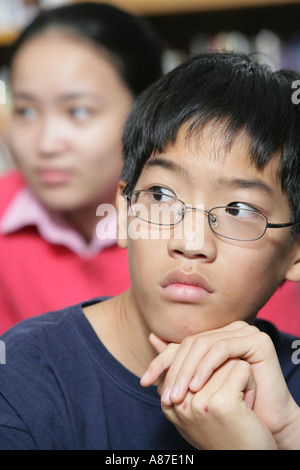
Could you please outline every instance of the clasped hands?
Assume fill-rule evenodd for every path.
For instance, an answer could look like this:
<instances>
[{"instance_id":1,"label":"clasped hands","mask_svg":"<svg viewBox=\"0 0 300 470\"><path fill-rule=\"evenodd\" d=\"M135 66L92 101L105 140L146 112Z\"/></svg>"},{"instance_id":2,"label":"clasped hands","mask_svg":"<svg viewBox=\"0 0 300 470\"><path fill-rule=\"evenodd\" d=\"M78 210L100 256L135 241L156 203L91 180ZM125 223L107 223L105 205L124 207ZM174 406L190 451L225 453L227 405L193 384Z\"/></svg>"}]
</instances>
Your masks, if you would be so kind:
<instances>
[{"instance_id":1,"label":"clasped hands","mask_svg":"<svg viewBox=\"0 0 300 470\"><path fill-rule=\"evenodd\" d=\"M197 449L300 449L300 410L290 394L284 379L273 343L268 335L241 320L221 328L185 338L180 344L168 343L151 333L149 340L159 355L151 362L141 381L141 385L145 387L161 381L158 387L163 412L188 442Z\"/></svg>"}]
</instances>

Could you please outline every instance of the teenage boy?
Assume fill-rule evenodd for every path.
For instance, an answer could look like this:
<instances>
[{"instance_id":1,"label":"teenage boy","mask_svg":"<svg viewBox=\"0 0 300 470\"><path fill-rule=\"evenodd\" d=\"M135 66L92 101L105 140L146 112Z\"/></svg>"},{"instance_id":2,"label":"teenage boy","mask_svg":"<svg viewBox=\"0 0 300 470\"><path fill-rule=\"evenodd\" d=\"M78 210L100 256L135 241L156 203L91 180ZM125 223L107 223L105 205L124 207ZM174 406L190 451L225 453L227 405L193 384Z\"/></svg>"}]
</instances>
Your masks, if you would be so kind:
<instances>
[{"instance_id":1,"label":"teenage boy","mask_svg":"<svg viewBox=\"0 0 300 470\"><path fill-rule=\"evenodd\" d=\"M118 297L94 300L21 323L1 336L6 348L6 365L1 365L0 384L0 449L155 449L218 448L251 449L300 448L300 368L292 358L296 339L279 332L271 325L261 320L253 327L257 312L285 279L300 281L299 198L300 163L299 118L291 99L292 83L299 75L291 72L273 72L244 56L218 53L195 56L150 87L137 101L125 126L123 182L119 186L119 244L128 248L131 288Z\"/></svg>"}]
</instances>

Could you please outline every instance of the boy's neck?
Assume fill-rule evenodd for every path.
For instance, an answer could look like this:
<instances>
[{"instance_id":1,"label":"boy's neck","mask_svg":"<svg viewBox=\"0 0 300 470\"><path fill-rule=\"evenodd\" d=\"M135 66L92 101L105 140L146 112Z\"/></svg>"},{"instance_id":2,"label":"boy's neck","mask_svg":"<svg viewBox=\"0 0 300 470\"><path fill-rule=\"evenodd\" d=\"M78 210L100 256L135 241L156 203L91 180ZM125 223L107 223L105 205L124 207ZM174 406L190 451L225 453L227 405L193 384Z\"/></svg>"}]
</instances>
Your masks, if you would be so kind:
<instances>
[{"instance_id":1,"label":"boy's neck","mask_svg":"<svg viewBox=\"0 0 300 470\"><path fill-rule=\"evenodd\" d=\"M157 354L148 339L150 334L145 325L140 322L138 313L131 298L132 293L130 289L120 295L103 302L91 306L83 309L84 313L101 341L111 354L126 368L139 377L142 377L151 361Z\"/></svg>"}]
</instances>

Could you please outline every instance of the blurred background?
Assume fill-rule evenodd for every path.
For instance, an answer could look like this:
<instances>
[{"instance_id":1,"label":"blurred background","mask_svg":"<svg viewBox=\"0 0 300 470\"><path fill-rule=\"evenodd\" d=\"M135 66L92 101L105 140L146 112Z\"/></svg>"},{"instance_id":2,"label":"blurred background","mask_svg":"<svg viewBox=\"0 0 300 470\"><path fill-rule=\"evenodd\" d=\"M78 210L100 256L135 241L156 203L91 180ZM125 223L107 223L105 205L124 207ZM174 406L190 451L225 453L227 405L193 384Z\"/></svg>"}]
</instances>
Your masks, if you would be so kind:
<instances>
[{"instance_id":1,"label":"blurred background","mask_svg":"<svg viewBox=\"0 0 300 470\"><path fill-rule=\"evenodd\" d=\"M294 0L109 0L105 2L124 8L131 12L147 17L164 41L167 49L164 58L164 72L168 71L191 55L210 49L224 49L245 52L259 52L259 61L267 63L276 69L284 67L300 71L300 1ZM0 0L0 173L11 166L10 156L6 148L6 137L9 121L11 100L10 95L8 62L11 46L21 29L32 20L39 11L60 5L75 2L77 0Z\"/></svg>"}]
</instances>

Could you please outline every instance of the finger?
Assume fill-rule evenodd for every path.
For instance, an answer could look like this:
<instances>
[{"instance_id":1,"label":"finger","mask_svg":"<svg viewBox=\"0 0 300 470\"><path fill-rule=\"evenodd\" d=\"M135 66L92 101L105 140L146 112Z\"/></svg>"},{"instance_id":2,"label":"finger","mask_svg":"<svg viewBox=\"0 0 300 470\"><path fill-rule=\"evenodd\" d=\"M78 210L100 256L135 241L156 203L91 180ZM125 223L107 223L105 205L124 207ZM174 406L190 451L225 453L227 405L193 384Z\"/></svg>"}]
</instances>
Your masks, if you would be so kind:
<instances>
[{"instance_id":1,"label":"finger","mask_svg":"<svg viewBox=\"0 0 300 470\"><path fill-rule=\"evenodd\" d=\"M245 361L233 359L229 361L216 371L200 392L193 394L188 393L183 403L168 407L162 406L163 411L168 419L175 425L184 438L196 448L213 449L257 449L277 448L276 443L270 432L251 409L255 398L256 388L251 366ZM245 398L248 393L248 399Z\"/></svg>"},{"instance_id":2,"label":"finger","mask_svg":"<svg viewBox=\"0 0 300 470\"><path fill-rule=\"evenodd\" d=\"M149 340L152 345L156 350L159 354L163 352L166 348L168 345L170 343L160 338L156 335L153 333L152 332L149 336Z\"/></svg>"},{"instance_id":3,"label":"finger","mask_svg":"<svg viewBox=\"0 0 300 470\"><path fill-rule=\"evenodd\" d=\"M198 366L194 376L189 385L190 390L194 392L199 391L211 376L215 370L228 360L232 358L241 358L253 365L260 362L265 359L264 346L261 334L258 329L248 330L250 334L247 336L231 337L224 337L214 343L207 352Z\"/></svg>"},{"instance_id":4,"label":"finger","mask_svg":"<svg viewBox=\"0 0 300 470\"><path fill-rule=\"evenodd\" d=\"M201 354L200 347L196 355L192 356L189 355L189 351L194 341L194 337L189 337L182 341L172 362L166 375L162 390L161 401L166 405L170 405L183 399L187 392L189 383L198 364L201 359ZM177 380L178 373L181 369L184 362L185 366L185 373L182 377L181 381Z\"/></svg>"},{"instance_id":5,"label":"finger","mask_svg":"<svg viewBox=\"0 0 300 470\"><path fill-rule=\"evenodd\" d=\"M245 334L245 322L235 322L235 324L218 330L210 331L206 334L199 334L188 337L183 340L171 365L164 381L162 395L162 402L169 406L172 403L180 403L184 398L189 389L189 385L195 375L195 373L201 363L203 357L207 354L207 350L220 338L227 337L232 337L232 334ZM221 361L219 365L223 364Z\"/></svg>"},{"instance_id":6,"label":"finger","mask_svg":"<svg viewBox=\"0 0 300 470\"><path fill-rule=\"evenodd\" d=\"M228 324L220 328L208 330L198 334L197 336L205 336L213 334L225 332L229 331L233 331L242 330L249 327L249 323L242 321L238 320Z\"/></svg>"},{"instance_id":7,"label":"finger","mask_svg":"<svg viewBox=\"0 0 300 470\"><path fill-rule=\"evenodd\" d=\"M141 386L148 386L156 382L162 373L169 369L167 374L161 391L162 395L162 399L167 405L180 402L184 397L194 376L199 362L204 355L203 351L207 350L219 339L230 337L233 335L243 336L249 334L249 325L244 322L238 321L216 330L212 330L186 338L179 346L171 342L169 345L152 333L149 339L157 351L163 351L157 358L152 361L141 380ZM198 374L197 374L190 389L198 390L200 386L198 382ZM191 345L195 342L193 353L188 355ZM173 351L178 351L175 355ZM206 375L206 380L210 376ZM205 382L202 380L201 385Z\"/></svg>"},{"instance_id":8,"label":"finger","mask_svg":"<svg viewBox=\"0 0 300 470\"><path fill-rule=\"evenodd\" d=\"M172 416L172 420L178 425L181 420L185 421L185 419L193 414L192 402L196 400L195 404L199 411L198 416L204 415L205 416L208 410L211 401L211 397L220 389L228 375L229 372L237 360L231 360L223 364L222 367L217 370L199 393L195 394L189 391L187 393L182 402L169 405L162 403L162 410L170 420Z\"/></svg>"},{"instance_id":9,"label":"finger","mask_svg":"<svg viewBox=\"0 0 300 470\"><path fill-rule=\"evenodd\" d=\"M206 335L196 335L190 338L192 341L189 349L179 349L178 354L178 360L174 361L167 375L168 386L166 382L166 387L172 385L173 387L170 393L170 398L173 403L178 403L183 400L188 389L194 392L199 391L216 369L229 359L239 357L240 351L245 352L245 346L244 339L246 335L251 336L258 331L256 328L251 327L243 322L236 322L229 328L223 328L215 331L214 335L210 332ZM237 335L236 341L239 343L239 348L236 347L231 350L231 343L234 339ZM182 356L186 351L186 357Z\"/></svg>"},{"instance_id":10,"label":"finger","mask_svg":"<svg viewBox=\"0 0 300 470\"><path fill-rule=\"evenodd\" d=\"M231 367L230 367L226 376L216 393L212 397L211 404L214 409L218 408L220 412L227 414L231 413L236 407L244 402L246 407L252 409L255 400L256 390L256 385L251 365L245 361L241 360L234 360Z\"/></svg>"},{"instance_id":11,"label":"finger","mask_svg":"<svg viewBox=\"0 0 300 470\"><path fill-rule=\"evenodd\" d=\"M145 387L149 386L155 383L162 374L169 368L173 361L176 355L179 345L174 343L169 343L165 348L155 359L151 361L145 373L142 377L140 381L141 385Z\"/></svg>"},{"instance_id":12,"label":"finger","mask_svg":"<svg viewBox=\"0 0 300 470\"><path fill-rule=\"evenodd\" d=\"M189 389L189 385L195 374L201 362L207 351L206 342L201 338L196 338L192 338L184 341L177 353L176 357L169 370L164 382L165 387L170 390L168 399L173 403L180 403L185 397Z\"/></svg>"}]
</instances>

